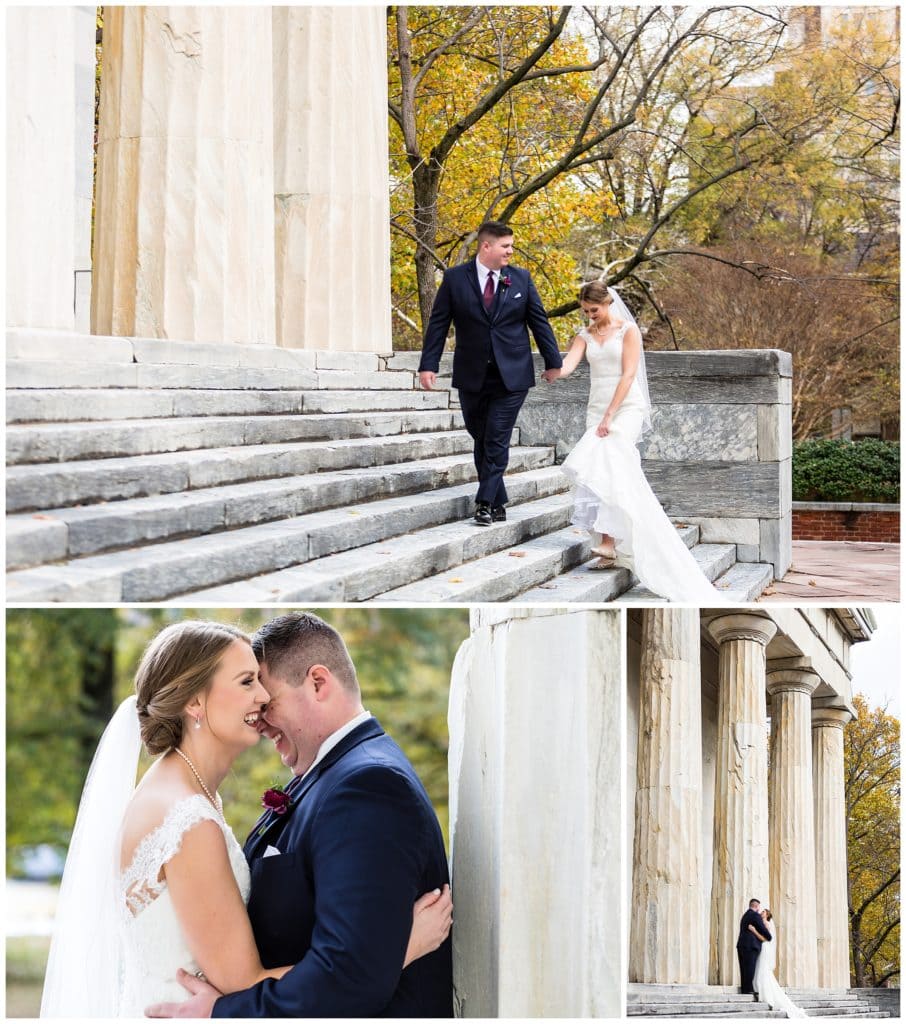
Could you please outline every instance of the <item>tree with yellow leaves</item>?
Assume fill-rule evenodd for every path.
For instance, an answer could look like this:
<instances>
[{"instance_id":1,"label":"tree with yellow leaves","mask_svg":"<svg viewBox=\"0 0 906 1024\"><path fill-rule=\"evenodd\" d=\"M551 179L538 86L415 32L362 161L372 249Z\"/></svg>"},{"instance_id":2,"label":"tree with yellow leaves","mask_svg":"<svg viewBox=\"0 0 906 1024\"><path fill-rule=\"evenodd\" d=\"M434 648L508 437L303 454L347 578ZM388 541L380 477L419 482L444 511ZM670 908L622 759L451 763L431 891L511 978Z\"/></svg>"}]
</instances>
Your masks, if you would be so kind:
<instances>
[{"instance_id":1,"label":"tree with yellow leaves","mask_svg":"<svg viewBox=\"0 0 906 1024\"><path fill-rule=\"evenodd\" d=\"M853 983L857 987L886 985L899 977L900 873L900 771L899 722L882 708L870 708L864 696L856 695L854 701L857 715L844 732L850 929Z\"/></svg>"},{"instance_id":2,"label":"tree with yellow leaves","mask_svg":"<svg viewBox=\"0 0 906 1024\"><path fill-rule=\"evenodd\" d=\"M730 7L697 8L401 7L389 9L392 212L395 308L398 316L416 332L429 314L436 288L435 271L465 258L478 223L488 217L508 222L529 245L519 256L530 264L545 303L556 314L574 309L576 281L591 269L583 239L594 226L625 219L630 191L648 191L644 180L607 173L622 151L651 137L662 141L679 168L683 129L665 119L665 96L676 94L691 78L694 68L722 61L723 72L703 76L713 89L725 84L731 51L734 75L762 67L772 58L784 25L779 16ZM622 238L632 237L629 257L646 253L656 236L692 198L749 167L755 150L770 133L756 113L724 127L705 180L690 182L687 170L671 174L668 159L664 181L671 186L664 202L633 212ZM605 275L619 281L630 271L605 269Z\"/></svg>"}]
</instances>

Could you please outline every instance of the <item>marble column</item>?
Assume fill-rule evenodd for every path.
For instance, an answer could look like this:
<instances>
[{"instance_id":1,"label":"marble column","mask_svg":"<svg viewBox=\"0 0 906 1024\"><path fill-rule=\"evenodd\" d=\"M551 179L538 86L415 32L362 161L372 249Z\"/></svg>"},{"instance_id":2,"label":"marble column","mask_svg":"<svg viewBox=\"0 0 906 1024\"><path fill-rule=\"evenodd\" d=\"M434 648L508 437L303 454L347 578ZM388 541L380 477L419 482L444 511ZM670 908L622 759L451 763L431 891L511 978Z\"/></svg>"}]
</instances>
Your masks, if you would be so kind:
<instances>
[{"instance_id":1,"label":"marble column","mask_svg":"<svg viewBox=\"0 0 906 1024\"><path fill-rule=\"evenodd\" d=\"M458 1017L616 1017L620 1016L621 858L620 852L621 704L621 615L613 610L560 611L503 606L472 611L472 635L459 651L452 675L450 698L450 833L454 901L454 993Z\"/></svg>"},{"instance_id":2,"label":"marble column","mask_svg":"<svg viewBox=\"0 0 906 1024\"><path fill-rule=\"evenodd\" d=\"M705 984L707 980L707 936L700 827L702 809L701 686L699 619L698 609L646 608L642 620L641 679L629 957L629 982L665 984Z\"/></svg>"},{"instance_id":3,"label":"marble column","mask_svg":"<svg viewBox=\"0 0 906 1024\"><path fill-rule=\"evenodd\" d=\"M77 155L83 156L77 113L82 101L77 68L79 57L94 40L93 18L86 22L83 8L16 6L6 9L6 174L6 326L72 330L74 326L74 250L87 246L87 235L77 216Z\"/></svg>"},{"instance_id":4,"label":"marble column","mask_svg":"<svg viewBox=\"0 0 906 1024\"><path fill-rule=\"evenodd\" d=\"M273 344L275 339L274 278L272 66L271 8L267 7L138 7L106 7L98 156L92 312L93 333L192 341Z\"/></svg>"},{"instance_id":5,"label":"marble column","mask_svg":"<svg viewBox=\"0 0 906 1024\"><path fill-rule=\"evenodd\" d=\"M770 904L776 928L776 976L781 986L797 988L815 987L818 983L816 938L814 804L812 768L811 695L821 679L808 667L774 667L772 662L767 675L767 685L771 700L771 730L769 792L770 848Z\"/></svg>"},{"instance_id":6,"label":"marble column","mask_svg":"<svg viewBox=\"0 0 906 1024\"><path fill-rule=\"evenodd\" d=\"M824 988L848 988L850 983L846 821L846 805L844 775L844 727L853 718L849 710L832 708L812 708L812 753L814 788L815 871L817 936L818 986Z\"/></svg>"},{"instance_id":7,"label":"marble column","mask_svg":"<svg viewBox=\"0 0 906 1024\"><path fill-rule=\"evenodd\" d=\"M710 621L707 628L719 645L718 712L718 742L715 769L714 853L712 875L709 971L710 984L739 985L739 972L736 951L739 921L751 897L767 900L769 891L768 796L767 770L766 647L778 628L771 620L752 612L721 616Z\"/></svg>"},{"instance_id":8,"label":"marble column","mask_svg":"<svg viewBox=\"0 0 906 1024\"><path fill-rule=\"evenodd\" d=\"M391 338L386 17L382 7L273 7L274 146L275 150L274 194L277 340L280 346L326 350L391 352Z\"/></svg>"}]
</instances>

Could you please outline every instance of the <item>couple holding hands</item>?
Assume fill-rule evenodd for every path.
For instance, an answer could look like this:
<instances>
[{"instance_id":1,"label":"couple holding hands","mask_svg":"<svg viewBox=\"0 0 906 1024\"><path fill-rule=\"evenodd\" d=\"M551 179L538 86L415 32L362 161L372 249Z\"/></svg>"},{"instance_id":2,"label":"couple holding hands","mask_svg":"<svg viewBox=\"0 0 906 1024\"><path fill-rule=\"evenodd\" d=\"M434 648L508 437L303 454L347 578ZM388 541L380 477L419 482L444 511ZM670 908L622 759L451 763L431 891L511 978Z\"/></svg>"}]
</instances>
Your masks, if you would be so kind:
<instances>
[{"instance_id":1,"label":"couple holding hands","mask_svg":"<svg viewBox=\"0 0 906 1024\"><path fill-rule=\"evenodd\" d=\"M717 604L722 601L673 527L643 475L637 443L652 421L641 331L615 290L598 281L582 285L577 298L589 323L573 337L566 355L562 355L528 270L509 265L515 242L510 226L490 220L479 227L477 258L447 270L437 293L424 338L419 373L422 388L433 389L451 322L456 330L452 383L458 390L465 426L474 441L474 456L479 481L473 522L482 527L506 520L507 494L503 478L508 462L510 439L520 409L536 378L529 340L530 329L546 365L541 377L549 384L572 373L585 356L591 369L585 432L561 467L574 486L573 523L590 531L592 552L599 557L590 569L630 568L646 588L672 601Z\"/></svg>"}]
</instances>

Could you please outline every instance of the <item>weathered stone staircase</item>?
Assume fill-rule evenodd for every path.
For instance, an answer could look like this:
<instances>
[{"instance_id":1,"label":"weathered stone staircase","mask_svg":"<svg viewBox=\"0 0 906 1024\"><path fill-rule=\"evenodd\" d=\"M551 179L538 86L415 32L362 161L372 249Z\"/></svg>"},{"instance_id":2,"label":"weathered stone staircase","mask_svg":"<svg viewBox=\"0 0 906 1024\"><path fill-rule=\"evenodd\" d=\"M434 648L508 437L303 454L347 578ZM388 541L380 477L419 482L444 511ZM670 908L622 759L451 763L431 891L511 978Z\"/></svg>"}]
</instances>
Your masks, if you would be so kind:
<instances>
[{"instance_id":1,"label":"weathered stone staircase","mask_svg":"<svg viewBox=\"0 0 906 1024\"><path fill-rule=\"evenodd\" d=\"M629 984L627 992L627 1016L651 1016L663 1019L682 1017L714 1019L733 1018L757 1019L764 1018L786 1018L785 1013L770 1010L751 996L740 995L738 988L725 986L663 985ZM889 1012L867 998L850 990L802 989L788 989L787 993L793 1002L811 1017L890 1017Z\"/></svg>"},{"instance_id":2,"label":"weathered stone staircase","mask_svg":"<svg viewBox=\"0 0 906 1024\"><path fill-rule=\"evenodd\" d=\"M310 601L598 601L646 599L625 569L591 573L586 534L570 525L570 495L551 446L514 444L507 480L511 499L508 522L483 529L471 524L475 475L469 439L449 388L430 393L415 390L416 354L376 355L257 350L247 346L181 345L132 339L92 339L99 362L73 360L69 335L19 330L7 338L7 602L58 601L220 603L232 604ZM682 538L729 601L751 600L770 582L770 566L737 562L735 544L698 544L698 527L685 527Z\"/></svg>"}]
</instances>

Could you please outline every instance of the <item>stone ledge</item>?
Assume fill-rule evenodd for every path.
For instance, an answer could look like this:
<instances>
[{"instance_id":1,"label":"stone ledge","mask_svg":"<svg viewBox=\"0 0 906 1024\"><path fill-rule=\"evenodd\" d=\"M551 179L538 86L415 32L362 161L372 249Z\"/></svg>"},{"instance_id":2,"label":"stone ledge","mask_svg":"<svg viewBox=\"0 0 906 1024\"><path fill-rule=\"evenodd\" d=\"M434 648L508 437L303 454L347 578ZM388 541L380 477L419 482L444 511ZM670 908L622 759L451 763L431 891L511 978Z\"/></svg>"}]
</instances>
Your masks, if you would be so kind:
<instances>
[{"instance_id":1,"label":"stone ledge","mask_svg":"<svg viewBox=\"0 0 906 1024\"><path fill-rule=\"evenodd\" d=\"M816 511L870 513L870 512L893 513L899 514L901 505L892 503L848 502L814 502L792 501L792 511Z\"/></svg>"}]
</instances>

